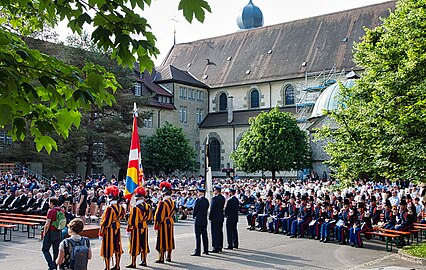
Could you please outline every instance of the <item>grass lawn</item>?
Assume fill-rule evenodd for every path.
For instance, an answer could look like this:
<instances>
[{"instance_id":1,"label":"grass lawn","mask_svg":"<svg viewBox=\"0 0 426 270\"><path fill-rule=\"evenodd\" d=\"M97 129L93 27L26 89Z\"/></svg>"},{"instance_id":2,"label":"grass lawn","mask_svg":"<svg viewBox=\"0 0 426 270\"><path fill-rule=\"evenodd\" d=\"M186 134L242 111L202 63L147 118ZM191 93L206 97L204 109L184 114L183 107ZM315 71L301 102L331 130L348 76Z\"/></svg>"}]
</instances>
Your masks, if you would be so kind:
<instances>
[{"instance_id":1,"label":"grass lawn","mask_svg":"<svg viewBox=\"0 0 426 270\"><path fill-rule=\"evenodd\" d=\"M416 244L409 246L404 247L404 251L408 253L410 255L422 258L426 258L426 243L422 243L420 244Z\"/></svg>"}]
</instances>

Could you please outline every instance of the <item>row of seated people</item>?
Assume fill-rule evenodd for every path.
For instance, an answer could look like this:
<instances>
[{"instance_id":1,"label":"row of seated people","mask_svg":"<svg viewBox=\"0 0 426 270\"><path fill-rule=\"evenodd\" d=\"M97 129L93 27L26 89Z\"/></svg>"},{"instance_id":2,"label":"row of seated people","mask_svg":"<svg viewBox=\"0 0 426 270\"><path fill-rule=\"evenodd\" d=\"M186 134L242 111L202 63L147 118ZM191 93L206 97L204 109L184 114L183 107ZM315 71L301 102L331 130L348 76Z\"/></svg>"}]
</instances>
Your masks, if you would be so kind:
<instances>
[{"instance_id":1,"label":"row of seated people","mask_svg":"<svg viewBox=\"0 0 426 270\"><path fill-rule=\"evenodd\" d=\"M46 215L49 208L49 199L51 196L51 192L38 192L34 197L32 192L25 193L21 190L16 190L14 195L10 190L7 190L6 193L0 196L0 211L19 213L26 213L40 215Z\"/></svg>"},{"instance_id":2,"label":"row of seated people","mask_svg":"<svg viewBox=\"0 0 426 270\"><path fill-rule=\"evenodd\" d=\"M259 195L252 212L247 215L248 227L249 230L255 230L256 222L259 231L268 231L276 234L281 233L290 236L290 238L302 238L306 236L320 241L326 243L330 241L331 232L334 232L334 238L341 244L345 244L349 241L352 247L363 247L363 242L361 238L361 234L373 230L373 226L393 230L407 231L413 228L413 223L418 221L426 223L425 219L421 220L417 220L415 209L411 200L403 198L398 206L392 206L388 199L383 205L377 205L376 197L371 197L368 203L362 200L358 202L354 201L350 196L342 201L338 200L333 202L326 196L321 200L308 200L307 196L301 196L298 201L295 196L290 196L290 194L285 194L284 198L279 194L275 194L275 202L273 199L274 196L270 191L265 202ZM400 246L404 244L402 237L399 242Z\"/></svg>"}]
</instances>

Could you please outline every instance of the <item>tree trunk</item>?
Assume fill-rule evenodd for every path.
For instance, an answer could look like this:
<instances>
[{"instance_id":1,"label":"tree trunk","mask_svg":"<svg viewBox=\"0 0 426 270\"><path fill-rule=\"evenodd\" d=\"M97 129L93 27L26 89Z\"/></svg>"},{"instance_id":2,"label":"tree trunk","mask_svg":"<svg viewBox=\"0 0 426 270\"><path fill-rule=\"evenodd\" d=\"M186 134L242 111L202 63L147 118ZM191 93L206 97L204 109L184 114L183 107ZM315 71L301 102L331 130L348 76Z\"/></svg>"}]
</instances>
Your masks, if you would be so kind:
<instances>
[{"instance_id":1,"label":"tree trunk","mask_svg":"<svg viewBox=\"0 0 426 270\"><path fill-rule=\"evenodd\" d=\"M271 171L272 175L272 180L275 180L276 178L276 171L274 170Z\"/></svg>"},{"instance_id":2,"label":"tree trunk","mask_svg":"<svg viewBox=\"0 0 426 270\"><path fill-rule=\"evenodd\" d=\"M88 149L86 155L86 177L92 174L93 163L94 157L94 139L92 135L91 131L93 131L94 125L94 113L93 109L90 113L89 124L89 135L87 139L88 147Z\"/></svg>"}]
</instances>

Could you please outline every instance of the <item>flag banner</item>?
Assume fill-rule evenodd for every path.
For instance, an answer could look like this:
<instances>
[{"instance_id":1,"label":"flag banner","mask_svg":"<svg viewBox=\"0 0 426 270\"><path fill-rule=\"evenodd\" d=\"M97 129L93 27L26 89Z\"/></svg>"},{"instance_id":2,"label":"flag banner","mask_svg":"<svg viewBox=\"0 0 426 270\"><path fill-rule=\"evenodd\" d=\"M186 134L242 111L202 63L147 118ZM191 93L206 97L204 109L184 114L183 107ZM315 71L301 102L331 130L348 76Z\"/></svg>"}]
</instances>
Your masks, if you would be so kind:
<instances>
[{"instance_id":1,"label":"flag banner","mask_svg":"<svg viewBox=\"0 0 426 270\"><path fill-rule=\"evenodd\" d=\"M206 167L205 173L206 171L205 178L205 184L206 194L206 198L210 201L212 197L212 193L213 189L212 184L212 172L209 159L209 145L207 140L205 155L205 169Z\"/></svg>"},{"instance_id":2,"label":"flag banner","mask_svg":"<svg viewBox=\"0 0 426 270\"><path fill-rule=\"evenodd\" d=\"M141 160L140 144L138 132L137 121L137 116L135 112L133 119L133 123L131 143L130 149L126 180L126 185L124 193L124 197L129 200L131 200L134 191L137 187L141 185L144 177Z\"/></svg>"}]
</instances>

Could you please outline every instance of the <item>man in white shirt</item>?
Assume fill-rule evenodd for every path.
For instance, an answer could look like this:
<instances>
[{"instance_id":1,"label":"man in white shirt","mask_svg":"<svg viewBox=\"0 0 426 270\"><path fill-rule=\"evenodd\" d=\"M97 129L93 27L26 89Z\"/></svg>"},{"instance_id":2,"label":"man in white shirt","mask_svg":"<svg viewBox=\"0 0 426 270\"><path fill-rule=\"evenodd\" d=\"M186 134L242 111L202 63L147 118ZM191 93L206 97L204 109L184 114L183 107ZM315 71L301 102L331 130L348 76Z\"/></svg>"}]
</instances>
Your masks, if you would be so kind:
<instances>
[{"instance_id":1,"label":"man in white shirt","mask_svg":"<svg viewBox=\"0 0 426 270\"><path fill-rule=\"evenodd\" d=\"M392 206L399 206L400 203L400 199L396 190L394 190L392 191L392 195L389 199L390 202Z\"/></svg>"}]
</instances>

